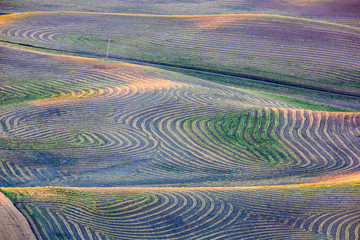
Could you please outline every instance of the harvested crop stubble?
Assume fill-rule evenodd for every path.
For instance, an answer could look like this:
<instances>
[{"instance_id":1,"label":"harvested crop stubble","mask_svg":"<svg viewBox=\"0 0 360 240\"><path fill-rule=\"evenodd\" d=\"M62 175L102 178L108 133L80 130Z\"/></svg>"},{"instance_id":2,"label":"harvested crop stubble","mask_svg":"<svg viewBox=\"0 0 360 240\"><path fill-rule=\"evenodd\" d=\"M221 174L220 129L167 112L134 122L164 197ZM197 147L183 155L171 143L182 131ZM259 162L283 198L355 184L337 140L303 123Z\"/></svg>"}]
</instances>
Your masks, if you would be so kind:
<instances>
[{"instance_id":1,"label":"harvested crop stubble","mask_svg":"<svg viewBox=\"0 0 360 240\"><path fill-rule=\"evenodd\" d=\"M301 17L339 23L359 27L359 11L360 5L357 0L273 0L261 1L237 0L215 1L211 0L193 1L178 1L174 0L164 1L153 1L149 0L133 1L116 0L103 1L89 0L80 4L74 4L70 1L42 0L28 0L25 2L21 0L3 0L2 5L3 12L45 11L77 11L100 12L163 14L179 14L183 15L196 14L226 14L231 13L242 14L253 13L273 14L296 17Z\"/></svg>"},{"instance_id":2,"label":"harvested crop stubble","mask_svg":"<svg viewBox=\"0 0 360 240\"><path fill-rule=\"evenodd\" d=\"M10 102L4 106L0 116L2 127L0 143L2 182L6 186L19 185L23 186L69 184L84 186L99 185L116 185L160 183L200 183L205 179L209 181L240 181L251 179L279 178L307 174L321 174L325 171L340 171L347 174L359 169L359 144L357 140L359 121L359 113L337 113L295 109L292 105L254 93L151 67L79 57L67 56L3 47L9 54L5 56L12 64L2 63L7 66L6 80L0 88L8 99L37 92L33 99L18 103ZM17 73L21 66L23 78L29 81L19 79ZM34 80L37 75L41 83ZM55 68L52 62L58 63Z\"/></svg>"},{"instance_id":3,"label":"harvested crop stubble","mask_svg":"<svg viewBox=\"0 0 360 240\"><path fill-rule=\"evenodd\" d=\"M130 14L91 13L71 12L40 12L31 14L31 18L27 17L21 18L15 23L4 24L0 29L0 38L7 41L23 43L48 48L102 56L106 52L107 40L112 39L110 57L131 59L213 71L249 77L310 88L355 95L359 96L359 70L360 64L359 53L360 33L359 28L321 21L275 15L257 14L203 15L193 16ZM0 16L3 20L12 15Z\"/></svg>"},{"instance_id":4,"label":"harvested crop stubble","mask_svg":"<svg viewBox=\"0 0 360 240\"><path fill-rule=\"evenodd\" d=\"M195 239L264 238L317 239L355 239L359 235L360 221L358 213L359 199L358 179L353 181L327 182L279 186L203 188L91 188L15 188L1 189L9 195L29 221L39 239L46 239L61 234L69 238L73 237L83 239L91 236L95 239L107 239L111 238L128 239L136 238L149 239Z\"/></svg>"},{"instance_id":5,"label":"harvested crop stubble","mask_svg":"<svg viewBox=\"0 0 360 240\"><path fill-rule=\"evenodd\" d=\"M122 9L127 12L137 5L136 12L157 12L167 6L166 12L192 12L175 6L196 6L196 10L209 6L211 1L133 1L109 0L96 3L90 0L71 10L97 8L97 12L54 11L66 7L67 1L39 0L37 5L28 9L48 9L52 11L0 14L0 216L0 240L7 235L19 239L175 239L183 240L234 239L326 239L347 240L360 238L360 108L358 102L360 90L360 51L359 4L349 0L325 0L213 1L206 11L213 15L171 15L106 13L114 3L122 3L115 11ZM5 10L14 5L13 12L32 2L5 1ZM230 7L235 14L213 14L219 12L228 13ZM102 59L105 52L110 52L110 58Z\"/></svg>"}]
</instances>

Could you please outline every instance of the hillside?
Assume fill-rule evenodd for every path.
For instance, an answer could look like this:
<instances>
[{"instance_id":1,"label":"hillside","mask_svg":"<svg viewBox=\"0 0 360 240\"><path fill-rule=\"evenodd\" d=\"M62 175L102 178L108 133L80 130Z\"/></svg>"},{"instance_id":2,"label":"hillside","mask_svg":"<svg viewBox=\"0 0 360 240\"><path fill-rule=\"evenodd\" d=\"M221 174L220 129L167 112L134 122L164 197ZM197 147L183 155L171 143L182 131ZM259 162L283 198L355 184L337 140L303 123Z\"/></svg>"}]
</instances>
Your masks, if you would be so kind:
<instances>
[{"instance_id":1,"label":"hillside","mask_svg":"<svg viewBox=\"0 0 360 240\"><path fill-rule=\"evenodd\" d=\"M360 47L360 32L359 28L319 21L275 15L253 14L227 15L181 16L118 14L72 12L39 12L0 16L0 40L40 47L105 57L108 39L111 39L109 57L143 61L223 73L290 85L358 96L360 91L359 79L360 59L358 52Z\"/></svg>"},{"instance_id":2,"label":"hillside","mask_svg":"<svg viewBox=\"0 0 360 240\"><path fill-rule=\"evenodd\" d=\"M357 178L343 181L277 186L252 187L196 188L63 188L56 187L38 188L7 188L5 192L28 219L38 239L114 239L132 239L136 238L147 239L300 239L359 239L359 182Z\"/></svg>"},{"instance_id":3,"label":"hillside","mask_svg":"<svg viewBox=\"0 0 360 240\"><path fill-rule=\"evenodd\" d=\"M114 0L98 1L94 0L80 1L75 1L65 0L61 1L51 0L29 0L25 1L19 0L2 0L2 11L9 13L35 11L69 11L121 13L163 14L175 15L173 14L186 15L217 14L248 14L246 13L256 14L260 13L265 14L273 14L285 16L301 17L332 22L359 27L360 11L360 6L358 0L268 0L264 1L254 0L250 1L244 0L233 0L219 1L207 0L185 1L173 1L175 0L161 1L142 0L134 1Z\"/></svg>"},{"instance_id":4,"label":"hillside","mask_svg":"<svg viewBox=\"0 0 360 240\"><path fill-rule=\"evenodd\" d=\"M1 2L0 27L0 240L35 239L54 240L167 239L198 240L221 239L322 239L351 240L360 238L360 25L359 2L351 0L202 1L133 1L111 0L101 1L5 0ZM105 57L109 48L109 58Z\"/></svg>"},{"instance_id":5,"label":"hillside","mask_svg":"<svg viewBox=\"0 0 360 240\"><path fill-rule=\"evenodd\" d=\"M246 90L230 87L151 67L79 57L42 53L2 46L2 51L7 53L7 60L3 62L5 71L1 88L3 107L0 117L2 126L0 151L1 157L2 186L27 186L50 185L75 186L122 186L137 184L177 184L181 183L203 185L204 181L224 185L230 182L250 180L274 179L292 176L296 179L305 174L320 175L328 171L351 172L358 170L360 157L357 135L359 131L360 113L315 111L298 109L290 103L283 102Z\"/></svg>"}]
</instances>

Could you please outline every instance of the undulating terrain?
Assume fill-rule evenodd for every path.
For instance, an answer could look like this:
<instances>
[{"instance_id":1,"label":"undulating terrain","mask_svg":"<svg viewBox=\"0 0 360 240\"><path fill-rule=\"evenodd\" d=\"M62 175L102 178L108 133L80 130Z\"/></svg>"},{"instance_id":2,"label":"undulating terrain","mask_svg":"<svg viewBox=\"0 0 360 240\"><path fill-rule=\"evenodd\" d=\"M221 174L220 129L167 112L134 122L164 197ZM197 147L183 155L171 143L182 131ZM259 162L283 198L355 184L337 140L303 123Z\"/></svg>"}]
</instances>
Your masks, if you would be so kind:
<instances>
[{"instance_id":1,"label":"undulating terrain","mask_svg":"<svg viewBox=\"0 0 360 240\"><path fill-rule=\"evenodd\" d=\"M355 1L182 1L90 1L10 1L4 0L1 6L0 32L0 191L8 197L19 212L5 199L2 204L12 211L0 211L0 220L11 215L19 224L0 223L0 239L11 239L4 230L13 227L12 232L28 234L29 225L35 239L340 239L359 239L360 231L360 27L360 5ZM109 59L104 58L109 46Z\"/></svg>"}]
</instances>

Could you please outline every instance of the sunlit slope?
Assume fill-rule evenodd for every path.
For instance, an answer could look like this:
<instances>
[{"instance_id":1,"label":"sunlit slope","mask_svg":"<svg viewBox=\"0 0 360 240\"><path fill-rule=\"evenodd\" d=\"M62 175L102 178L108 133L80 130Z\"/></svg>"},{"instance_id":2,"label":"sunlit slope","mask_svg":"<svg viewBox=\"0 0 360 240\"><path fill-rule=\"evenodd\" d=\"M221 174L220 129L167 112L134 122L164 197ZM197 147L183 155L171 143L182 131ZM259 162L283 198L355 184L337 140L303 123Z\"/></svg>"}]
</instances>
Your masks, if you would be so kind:
<instances>
[{"instance_id":1,"label":"sunlit slope","mask_svg":"<svg viewBox=\"0 0 360 240\"><path fill-rule=\"evenodd\" d=\"M87 188L18 188L2 189L15 204L28 220L38 239L59 239L64 238L87 239L132 239L136 238L147 239L358 239L360 231L359 203L359 181L340 182L262 187L235 188Z\"/></svg>"},{"instance_id":2,"label":"sunlit slope","mask_svg":"<svg viewBox=\"0 0 360 240\"><path fill-rule=\"evenodd\" d=\"M315 175L331 172L351 173L360 169L359 151L360 113L324 112L298 109L290 104L265 97L246 90L233 88L168 71L131 64L78 57L65 56L1 47L2 51L7 53L2 62L5 71L0 89L3 101L0 117L1 128L0 151L1 186L25 186L48 185L81 186L122 186L137 184L164 184L179 183L200 185L215 181L222 185L236 181L272 179L292 176Z\"/></svg>"},{"instance_id":3,"label":"sunlit slope","mask_svg":"<svg viewBox=\"0 0 360 240\"><path fill-rule=\"evenodd\" d=\"M196 15L205 14L239 14L250 13L254 14L259 13L285 15L283 16L303 17L314 19L340 23L355 26L360 26L360 13L359 15L360 3L356 0L268 0L264 1L242 0L212 1L214 0L190 1L178 1L174 0L162 1L143 0L139 1L109 0L105 0L101 1L93 0L82 1L81 4L68 0L59 1L55 0L29 0L25 1L21 0L2 0L2 12L48 11L79 11L102 12L133 13L156 14L192 14Z\"/></svg>"},{"instance_id":4,"label":"sunlit slope","mask_svg":"<svg viewBox=\"0 0 360 240\"><path fill-rule=\"evenodd\" d=\"M360 32L359 28L313 20L275 15L253 14L198 16L171 16L66 12L40 12L14 16L10 15L1 16L0 39L42 47L105 56L108 39L111 39L110 50L110 57L126 58L226 73L293 85L355 95L359 95L360 89L359 81L360 71Z\"/></svg>"}]
</instances>

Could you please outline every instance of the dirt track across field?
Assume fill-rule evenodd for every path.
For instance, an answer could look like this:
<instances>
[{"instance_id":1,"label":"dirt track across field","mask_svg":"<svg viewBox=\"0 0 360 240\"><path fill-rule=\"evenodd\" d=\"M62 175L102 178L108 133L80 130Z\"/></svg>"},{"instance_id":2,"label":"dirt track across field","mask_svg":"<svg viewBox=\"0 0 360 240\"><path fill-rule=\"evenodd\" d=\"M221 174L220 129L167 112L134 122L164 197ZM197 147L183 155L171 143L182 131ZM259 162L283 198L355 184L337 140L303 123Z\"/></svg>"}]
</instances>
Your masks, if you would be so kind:
<instances>
[{"instance_id":1,"label":"dirt track across field","mask_svg":"<svg viewBox=\"0 0 360 240\"><path fill-rule=\"evenodd\" d=\"M0 193L0 240L34 240L36 239L32 232L32 231L27 221L23 215L19 212L8 198L4 194Z\"/></svg>"}]
</instances>

